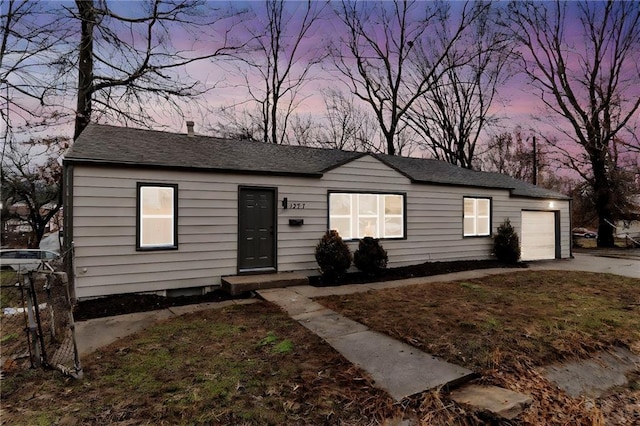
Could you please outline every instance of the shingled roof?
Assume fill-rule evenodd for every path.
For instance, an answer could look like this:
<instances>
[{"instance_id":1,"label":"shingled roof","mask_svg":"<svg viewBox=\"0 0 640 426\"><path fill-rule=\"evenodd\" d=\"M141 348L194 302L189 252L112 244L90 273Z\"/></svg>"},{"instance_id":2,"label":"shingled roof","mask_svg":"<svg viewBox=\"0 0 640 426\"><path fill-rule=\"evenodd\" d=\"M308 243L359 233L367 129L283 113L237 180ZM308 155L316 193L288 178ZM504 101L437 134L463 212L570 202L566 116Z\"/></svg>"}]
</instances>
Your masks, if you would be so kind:
<instances>
[{"instance_id":1,"label":"shingled roof","mask_svg":"<svg viewBox=\"0 0 640 426\"><path fill-rule=\"evenodd\" d=\"M80 163L139 166L230 172L321 177L325 172L368 154L335 150L285 145L266 144L261 142L230 140L206 136L181 134L96 124L92 123L85 129L65 156L65 163ZM375 154L370 154L417 183L435 183L449 185L509 189L513 195L537 198L569 199L564 195L517 180L503 174L473 171L461 168L442 161Z\"/></svg>"},{"instance_id":2,"label":"shingled roof","mask_svg":"<svg viewBox=\"0 0 640 426\"><path fill-rule=\"evenodd\" d=\"M443 161L430 159L425 159L395 156L377 154L376 157L393 168L411 178L414 182L435 183L450 185L509 189L513 195L538 198L570 199L569 197L554 191L533 185L500 173L475 171L459 167Z\"/></svg>"}]
</instances>

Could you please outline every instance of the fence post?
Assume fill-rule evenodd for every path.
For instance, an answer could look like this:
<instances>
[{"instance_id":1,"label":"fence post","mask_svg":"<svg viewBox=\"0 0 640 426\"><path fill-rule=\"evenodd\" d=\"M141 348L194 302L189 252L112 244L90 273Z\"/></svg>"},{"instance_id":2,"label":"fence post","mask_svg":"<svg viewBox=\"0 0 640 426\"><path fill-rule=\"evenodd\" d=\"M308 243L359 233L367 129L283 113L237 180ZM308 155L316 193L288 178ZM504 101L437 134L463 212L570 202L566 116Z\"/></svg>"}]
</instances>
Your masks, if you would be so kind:
<instances>
[{"instance_id":1,"label":"fence post","mask_svg":"<svg viewBox=\"0 0 640 426\"><path fill-rule=\"evenodd\" d=\"M36 310L38 305L34 306L33 287L30 275L25 273L23 276L23 282L27 289L27 305L29 345L30 345L31 362L32 366L39 368L41 365L41 357L40 346L38 340L37 325L35 317L35 308Z\"/></svg>"}]
</instances>

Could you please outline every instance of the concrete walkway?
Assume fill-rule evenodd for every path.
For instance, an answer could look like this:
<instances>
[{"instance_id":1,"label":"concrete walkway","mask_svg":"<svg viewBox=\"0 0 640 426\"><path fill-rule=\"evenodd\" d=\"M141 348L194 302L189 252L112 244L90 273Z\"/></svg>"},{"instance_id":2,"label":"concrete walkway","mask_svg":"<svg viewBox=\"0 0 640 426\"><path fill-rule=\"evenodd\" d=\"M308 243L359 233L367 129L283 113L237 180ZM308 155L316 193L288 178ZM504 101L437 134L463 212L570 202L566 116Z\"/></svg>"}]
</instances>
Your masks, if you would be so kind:
<instances>
[{"instance_id":1,"label":"concrete walkway","mask_svg":"<svg viewBox=\"0 0 640 426\"><path fill-rule=\"evenodd\" d=\"M279 289L258 290L258 294L263 298L282 307L291 317L323 339L351 362L369 373L379 387L385 390L397 401L425 390L448 385L453 385L467 381L474 377L473 372L462 367L445 362L422 352L411 346L369 329L363 325L334 312L289 288Z\"/></svg>"},{"instance_id":2,"label":"concrete walkway","mask_svg":"<svg viewBox=\"0 0 640 426\"><path fill-rule=\"evenodd\" d=\"M607 390L616 386L625 386L628 382L628 375L635 371L640 371L640 356L622 348L614 348L608 351L597 353L589 359L576 361L571 361L560 364L547 366L541 369L542 374L571 396L575 398L584 397L593 399L603 396Z\"/></svg>"}]
</instances>

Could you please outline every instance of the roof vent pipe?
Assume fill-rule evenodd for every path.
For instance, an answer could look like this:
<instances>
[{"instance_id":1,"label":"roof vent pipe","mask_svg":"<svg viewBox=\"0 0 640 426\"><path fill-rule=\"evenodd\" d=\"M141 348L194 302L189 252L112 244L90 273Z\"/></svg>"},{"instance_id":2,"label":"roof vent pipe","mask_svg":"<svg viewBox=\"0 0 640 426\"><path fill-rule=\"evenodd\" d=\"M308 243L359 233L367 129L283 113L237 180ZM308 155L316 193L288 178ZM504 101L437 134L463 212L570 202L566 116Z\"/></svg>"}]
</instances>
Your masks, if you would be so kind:
<instances>
[{"instance_id":1,"label":"roof vent pipe","mask_svg":"<svg viewBox=\"0 0 640 426\"><path fill-rule=\"evenodd\" d=\"M186 121L187 131L187 135L190 136L194 136L194 122L192 121Z\"/></svg>"}]
</instances>

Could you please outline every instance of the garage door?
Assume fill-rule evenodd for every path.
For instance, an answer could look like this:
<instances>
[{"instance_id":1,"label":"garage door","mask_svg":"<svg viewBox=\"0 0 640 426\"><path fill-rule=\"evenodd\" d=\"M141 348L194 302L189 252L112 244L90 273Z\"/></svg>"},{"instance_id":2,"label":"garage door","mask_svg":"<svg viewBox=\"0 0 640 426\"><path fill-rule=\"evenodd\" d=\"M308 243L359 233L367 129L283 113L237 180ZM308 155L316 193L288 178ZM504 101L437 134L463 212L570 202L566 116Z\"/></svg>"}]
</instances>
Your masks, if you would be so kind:
<instances>
[{"instance_id":1,"label":"garage door","mask_svg":"<svg viewBox=\"0 0 640 426\"><path fill-rule=\"evenodd\" d=\"M534 211L522 211L521 260L532 260L555 259L556 255L556 235L555 216L554 212Z\"/></svg>"}]
</instances>

